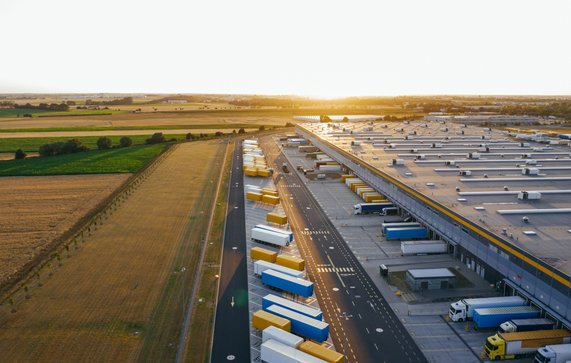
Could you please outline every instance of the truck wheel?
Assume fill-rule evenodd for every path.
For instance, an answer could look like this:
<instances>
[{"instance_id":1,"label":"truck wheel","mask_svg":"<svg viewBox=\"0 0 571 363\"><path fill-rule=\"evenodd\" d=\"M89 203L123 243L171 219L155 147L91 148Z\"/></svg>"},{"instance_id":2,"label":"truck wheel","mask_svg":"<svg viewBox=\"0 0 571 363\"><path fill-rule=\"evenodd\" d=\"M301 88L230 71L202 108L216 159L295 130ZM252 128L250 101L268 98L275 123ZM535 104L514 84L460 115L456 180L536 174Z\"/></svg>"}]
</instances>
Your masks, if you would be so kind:
<instances>
[{"instance_id":1,"label":"truck wheel","mask_svg":"<svg viewBox=\"0 0 571 363\"><path fill-rule=\"evenodd\" d=\"M462 322L465 320L463 318L458 318L460 319L457 321Z\"/></svg>"},{"instance_id":2,"label":"truck wheel","mask_svg":"<svg viewBox=\"0 0 571 363\"><path fill-rule=\"evenodd\" d=\"M494 359L495 361L499 361L500 360L500 356L498 356L494 357Z\"/></svg>"}]
</instances>

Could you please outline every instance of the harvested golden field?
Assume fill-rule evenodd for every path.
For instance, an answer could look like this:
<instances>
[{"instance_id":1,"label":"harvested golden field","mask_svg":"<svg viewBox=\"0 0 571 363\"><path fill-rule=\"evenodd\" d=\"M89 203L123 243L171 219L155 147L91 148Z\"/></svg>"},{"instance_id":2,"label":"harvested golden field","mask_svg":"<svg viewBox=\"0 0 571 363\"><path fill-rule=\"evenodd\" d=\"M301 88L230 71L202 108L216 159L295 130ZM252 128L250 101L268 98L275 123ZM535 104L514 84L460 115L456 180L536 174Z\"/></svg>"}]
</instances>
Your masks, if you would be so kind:
<instances>
[{"instance_id":1,"label":"harvested golden field","mask_svg":"<svg viewBox=\"0 0 571 363\"><path fill-rule=\"evenodd\" d=\"M147 135L149 136L157 132L161 132L166 135L184 135L190 132L193 134L205 133L212 134L218 131L225 133L231 133L233 129L221 129L202 128L198 129L176 129L154 130L120 130L98 131L56 131L18 132L6 132L0 133L0 137L5 138L31 138L60 137L67 137L102 136L121 136L126 135L130 136L139 135ZM257 127L253 128L245 128L246 132L258 131ZM12 159L14 155L12 153L10 159Z\"/></svg>"},{"instance_id":2,"label":"harvested golden field","mask_svg":"<svg viewBox=\"0 0 571 363\"><path fill-rule=\"evenodd\" d=\"M62 259L63 266L52 266L54 274L43 282L43 286L30 288L31 299L17 304L15 313L11 313L9 305L0 307L0 350L4 362L128 362L137 360L153 362L172 361L175 353L178 334L183 315L183 307L191 287L191 282L212 203L226 146L218 140L178 144L133 192L84 242L79 244L79 250L70 249L70 256Z\"/></svg>"},{"instance_id":3,"label":"harvested golden field","mask_svg":"<svg viewBox=\"0 0 571 363\"><path fill-rule=\"evenodd\" d=\"M84 175L33 177L0 177L0 210L4 212L0 214L0 286L4 283L25 265L50 247L51 243L69 229L81 218L104 199L129 178L130 174L115 174L111 175Z\"/></svg>"}]
</instances>

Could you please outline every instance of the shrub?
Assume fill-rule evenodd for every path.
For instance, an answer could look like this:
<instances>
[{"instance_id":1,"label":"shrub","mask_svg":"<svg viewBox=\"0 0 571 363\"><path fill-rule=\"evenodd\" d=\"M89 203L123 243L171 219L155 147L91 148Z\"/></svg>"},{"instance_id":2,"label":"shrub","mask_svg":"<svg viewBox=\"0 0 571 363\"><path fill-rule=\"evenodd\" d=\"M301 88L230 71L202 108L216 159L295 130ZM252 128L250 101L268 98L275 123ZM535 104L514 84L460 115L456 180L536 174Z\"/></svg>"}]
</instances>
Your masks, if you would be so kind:
<instances>
[{"instance_id":1,"label":"shrub","mask_svg":"<svg viewBox=\"0 0 571 363\"><path fill-rule=\"evenodd\" d=\"M222 132L218 131L215 133L216 138L217 137L220 137L224 135Z\"/></svg>"},{"instance_id":2,"label":"shrub","mask_svg":"<svg viewBox=\"0 0 571 363\"><path fill-rule=\"evenodd\" d=\"M42 156L52 156L60 154L61 150L63 146L63 142L57 142L55 143L47 144L40 146L39 151L39 155Z\"/></svg>"},{"instance_id":3,"label":"shrub","mask_svg":"<svg viewBox=\"0 0 571 363\"><path fill-rule=\"evenodd\" d=\"M131 146L133 142L131 138L126 136L122 136L119 142L121 147L127 147Z\"/></svg>"},{"instance_id":4,"label":"shrub","mask_svg":"<svg viewBox=\"0 0 571 363\"><path fill-rule=\"evenodd\" d=\"M100 137L97 141L97 143L96 143L99 150L101 150L110 149L112 146L112 141L110 138L106 137Z\"/></svg>"},{"instance_id":5,"label":"shrub","mask_svg":"<svg viewBox=\"0 0 571 363\"><path fill-rule=\"evenodd\" d=\"M295 126L293 123L289 122L288 121L285 125L285 127L291 127Z\"/></svg>"},{"instance_id":6,"label":"shrub","mask_svg":"<svg viewBox=\"0 0 571 363\"><path fill-rule=\"evenodd\" d=\"M164 143L166 140L163 134L163 133L158 132L160 133L155 133L148 139L146 139L146 143L149 144L153 144Z\"/></svg>"},{"instance_id":7,"label":"shrub","mask_svg":"<svg viewBox=\"0 0 571 363\"><path fill-rule=\"evenodd\" d=\"M192 133L188 133L185 135L185 139L188 140L194 140L195 137L194 136Z\"/></svg>"},{"instance_id":8,"label":"shrub","mask_svg":"<svg viewBox=\"0 0 571 363\"><path fill-rule=\"evenodd\" d=\"M64 143L61 149L60 153L63 154L68 154L82 152L89 150L90 149L86 146L82 145L81 141L77 139L71 139Z\"/></svg>"},{"instance_id":9,"label":"shrub","mask_svg":"<svg viewBox=\"0 0 571 363\"><path fill-rule=\"evenodd\" d=\"M240 128L238 132L239 134L243 134L246 133L245 129L244 128Z\"/></svg>"},{"instance_id":10,"label":"shrub","mask_svg":"<svg viewBox=\"0 0 571 363\"><path fill-rule=\"evenodd\" d=\"M265 130L265 126L264 125L260 125L262 126L259 126L259 131L264 131Z\"/></svg>"},{"instance_id":11,"label":"shrub","mask_svg":"<svg viewBox=\"0 0 571 363\"><path fill-rule=\"evenodd\" d=\"M26 158L27 154L21 149L17 149L19 150L16 150L15 155L15 159L22 159Z\"/></svg>"}]
</instances>

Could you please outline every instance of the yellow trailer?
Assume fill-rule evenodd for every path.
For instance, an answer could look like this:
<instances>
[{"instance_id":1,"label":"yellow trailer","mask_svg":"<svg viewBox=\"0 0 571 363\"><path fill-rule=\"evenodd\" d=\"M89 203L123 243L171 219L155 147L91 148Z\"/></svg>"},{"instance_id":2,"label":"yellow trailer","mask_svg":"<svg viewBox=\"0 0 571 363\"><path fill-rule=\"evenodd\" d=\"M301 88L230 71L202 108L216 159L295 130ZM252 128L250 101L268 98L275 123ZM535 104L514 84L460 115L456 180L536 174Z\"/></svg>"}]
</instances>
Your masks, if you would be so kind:
<instances>
[{"instance_id":1,"label":"yellow trailer","mask_svg":"<svg viewBox=\"0 0 571 363\"><path fill-rule=\"evenodd\" d=\"M257 310L253 315L252 321L253 327L257 329L262 330L270 326L274 326L285 331L290 332L291 330L291 322L287 319L278 316L262 310Z\"/></svg>"},{"instance_id":2,"label":"yellow trailer","mask_svg":"<svg viewBox=\"0 0 571 363\"><path fill-rule=\"evenodd\" d=\"M344 363L344 355L315 343L310 341L305 341L299 346L299 350L306 353L330 363Z\"/></svg>"},{"instance_id":3,"label":"yellow trailer","mask_svg":"<svg viewBox=\"0 0 571 363\"><path fill-rule=\"evenodd\" d=\"M249 200L257 201L261 201L262 199L262 195L261 193L251 192L247 192L246 194L246 198Z\"/></svg>"},{"instance_id":4,"label":"yellow trailer","mask_svg":"<svg viewBox=\"0 0 571 363\"><path fill-rule=\"evenodd\" d=\"M363 198L363 194L376 191L372 188L368 187L364 188L358 188L358 191L359 197Z\"/></svg>"},{"instance_id":5,"label":"yellow trailer","mask_svg":"<svg viewBox=\"0 0 571 363\"><path fill-rule=\"evenodd\" d=\"M288 223L288 220L286 215L270 212L266 214L266 221L282 225Z\"/></svg>"},{"instance_id":6,"label":"yellow trailer","mask_svg":"<svg viewBox=\"0 0 571 363\"><path fill-rule=\"evenodd\" d=\"M259 247L252 247L250 251L250 257L254 260L261 260L273 263L275 263L277 256L277 252L276 252L266 249Z\"/></svg>"},{"instance_id":7,"label":"yellow trailer","mask_svg":"<svg viewBox=\"0 0 571 363\"><path fill-rule=\"evenodd\" d=\"M258 175L257 172L257 170L255 169L250 168L246 168L244 171L245 175L248 176L252 176L254 177Z\"/></svg>"},{"instance_id":8,"label":"yellow trailer","mask_svg":"<svg viewBox=\"0 0 571 363\"><path fill-rule=\"evenodd\" d=\"M382 199L382 196L379 194L369 194L371 195L366 195L364 200L365 200L366 203L370 203L374 200Z\"/></svg>"},{"instance_id":9,"label":"yellow trailer","mask_svg":"<svg viewBox=\"0 0 571 363\"><path fill-rule=\"evenodd\" d=\"M258 169L257 171L257 175L260 176L265 177L269 177L270 175L270 171L268 169L262 168L264 169Z\"/></svg>"},{"instance_id":10,"label":"yellow trailer","mask_svg":"<svg viewBox=\"0 0 571 363\"><path fill-rule=\"evenodd\" d=\"M354 175L346 174L345 175L341 175L341 182L343 182L343 183L347 180L345 179L352 178L354 177Z\"/></svg>"},{"instance_id":11,"label":"yellow trailer","mask_svg":"<svg viewBox=\"0 0 571 363\"><path fill-rule=\"evenodd\" d=\"M280 198L278 197L273 196L269 195L262 195L262 197L261 201L265 203L276 205L280 203Z\"/></svg>"},{"instance_id":12,"label":"yellow trailer","mask_svg":"<svg viewBox=\"0 0 571 363\"><path fill-rule=\"evenodd\" d=\"M305 267L305 262L303 259L295 257L290 255L281 254L277 256L276 260L276 264L293 269L299 271L303 271Z\"/></svg>"},{"instance_id":13,"label":"yellow trailer","mask_svg":"<svg viewBox=\"0 0 571 363\"><path fill-rule=\"evenodd\" d=\"M355 192L356 192L356 189L362 187L368 187L368 185L367 184L363 182L358 182L360 183L352 183L350 186L352 191Z\"/></svg>"},{"instance_id":14,"label":"yellow trailer","mask_svg":"<svg viewBox=\"0 0 571 363\"><path fill-rule=\"evenodd\" d=\"M262 194L264 195L279 196L277 190L268 188L262 188Z\"/></svg>"}]
</instances>

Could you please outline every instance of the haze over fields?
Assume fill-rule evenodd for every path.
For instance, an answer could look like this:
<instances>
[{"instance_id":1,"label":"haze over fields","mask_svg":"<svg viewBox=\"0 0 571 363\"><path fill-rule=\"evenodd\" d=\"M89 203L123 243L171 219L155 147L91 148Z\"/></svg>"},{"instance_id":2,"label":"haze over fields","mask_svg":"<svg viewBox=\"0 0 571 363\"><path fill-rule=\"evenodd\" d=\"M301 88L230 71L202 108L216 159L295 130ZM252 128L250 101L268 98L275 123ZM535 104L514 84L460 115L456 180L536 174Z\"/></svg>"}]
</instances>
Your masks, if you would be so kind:
<instances>
[{"instance_id":1,"label":"haze over fields","mask_svg":"<svg viewBox=\"0 0 571 363\"><path fill-rule=\"evenodd\" d=\"M569 94L571 90L571 50L568 46L570 1L556 0L540 3L528 0L487 1L473 0L460 2L451 0L425 1L361 1L354 3L327 0L275 2L260 0L238 1L194 1L166 0L159 3L135 0L86 2L79 3L71 0L31 1L4 0L0 4L0 32L3 36L3 55L0 59L0 92L119 92L289 94L324 96L423 94Z\"/></svg>"}]
</instances>

